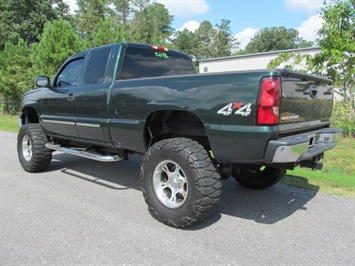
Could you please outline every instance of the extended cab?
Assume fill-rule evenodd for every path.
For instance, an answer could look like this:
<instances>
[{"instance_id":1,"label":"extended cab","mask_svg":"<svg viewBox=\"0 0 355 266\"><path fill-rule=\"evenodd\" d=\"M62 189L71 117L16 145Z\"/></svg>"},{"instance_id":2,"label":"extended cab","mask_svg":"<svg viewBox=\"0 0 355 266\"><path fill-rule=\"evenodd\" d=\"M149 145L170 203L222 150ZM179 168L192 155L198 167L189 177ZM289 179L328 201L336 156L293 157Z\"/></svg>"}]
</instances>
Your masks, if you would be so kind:
<instances>
[{"instance_id":1,"label":"extended cab","mask_svg":"<svg viewBox=\"0 0 355 266\"><path fill-rule=\"evenodd\" d=\"M299 166L321 169L321 160L325 151L335 147L341 129L330 128L330 119L333 100L332 80L285 70L266 70L204 74L195 74L193 62L187 55L161 47L130 43L118 43L88 50L72 56L64 63L51 82L48 77L38 77L37 82L38 88L23 95L22 111L19 116L20 130L18 137L18 152L21 165L28 172L43 171L49 167L54 150L106 162L125 160L132 152L145 154L141 169L142 191L151 214L158 220L175 227L186 227L204 219L217 207L221 193L221 180L231 176L243 186L254 189L264 189L277 183L285 175L286 170Z\"/></svg>"}]
</instances>

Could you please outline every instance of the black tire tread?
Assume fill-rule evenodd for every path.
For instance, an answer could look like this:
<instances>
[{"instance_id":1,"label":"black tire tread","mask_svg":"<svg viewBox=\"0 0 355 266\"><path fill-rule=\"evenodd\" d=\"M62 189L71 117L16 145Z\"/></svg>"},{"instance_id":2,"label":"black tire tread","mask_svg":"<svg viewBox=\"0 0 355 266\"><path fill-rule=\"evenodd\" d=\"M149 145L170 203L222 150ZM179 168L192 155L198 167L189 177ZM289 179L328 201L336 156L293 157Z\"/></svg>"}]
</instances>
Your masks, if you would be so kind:
<instances>
[{"instance_id":1,"label":"black tire tread","mask_svg":"<svg viewBox=\"0 0 355 266\"><path fill-rule=\"evenodd\" d=\"M48 141L47 137L43 132L42 127L38 124L26 124L22 126L18 135L17 143L18 153L19 160L23 169L28 172L35 173L33 172L38 172L46 170L49 166L51 162L52 156L52 151L44 146ZM32 143L33 151L32 159L28 162L23 158L22 151L22 140L25 135L28 135Z\"/></svg>"},{"instance_id":2,"label":"black tire tread","mask_svg":"<svg viewBox=\"0 0 355 266\"><path fill-rule=\"evenodd\" d=\"M150 213L154 218L170 226L178 228L182 228L190 226L208 217L216 208L219 202L221 194L221 186L220 177L207 152L198 142L185 138L173 138L171 139L166 139L156 143L149 149L144 157L141 169L141 173L140 176L142 191ZM187 161L189 166L193 169L197 169L200 174L195 180L195 187L199 194L201 199L195 201L192 207L193 211L189 217L182 217L180 221L174 222L170 219L164 219L160 217L156 209L149 205L149 201L143 183L145 177L143 169L144 169L152 154L165 148L167 148L176 153L185 152L188 158Z\"/></svg>"},{"instance_id":3,"label":"black tire tread","mask_svg":"<svg viewBox=\"0 0 355 266\"><path fill-rule=\"evenodd\" d=\"M274 185L280 181L285 175L287 170L278 168L266 167L257 174L250 174L246 167L239 167L240 173L235 173L233 174L233 178L241 185L247 188L252 189L258 190L265 189Z\"/></svg>"}]
</instances>

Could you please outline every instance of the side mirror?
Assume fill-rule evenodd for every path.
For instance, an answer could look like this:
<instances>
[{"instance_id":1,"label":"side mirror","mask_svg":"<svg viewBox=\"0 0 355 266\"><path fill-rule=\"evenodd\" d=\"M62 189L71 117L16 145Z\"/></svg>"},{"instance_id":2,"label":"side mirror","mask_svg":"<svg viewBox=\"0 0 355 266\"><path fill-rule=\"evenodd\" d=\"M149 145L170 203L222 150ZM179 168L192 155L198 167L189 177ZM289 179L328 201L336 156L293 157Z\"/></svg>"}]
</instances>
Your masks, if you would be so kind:
<instances>
[{"instance_id":1,"label":"side mirror","mask_svg":"<svg viewBox=\"0 0 355 266\"><path fill-rule=\"evenodd\" d=\"M36 80L36 85L39 87L46 87L50 88L51 87L50 80L48 77L44 76L39 76Z\"/></svg>"}]
</instances>

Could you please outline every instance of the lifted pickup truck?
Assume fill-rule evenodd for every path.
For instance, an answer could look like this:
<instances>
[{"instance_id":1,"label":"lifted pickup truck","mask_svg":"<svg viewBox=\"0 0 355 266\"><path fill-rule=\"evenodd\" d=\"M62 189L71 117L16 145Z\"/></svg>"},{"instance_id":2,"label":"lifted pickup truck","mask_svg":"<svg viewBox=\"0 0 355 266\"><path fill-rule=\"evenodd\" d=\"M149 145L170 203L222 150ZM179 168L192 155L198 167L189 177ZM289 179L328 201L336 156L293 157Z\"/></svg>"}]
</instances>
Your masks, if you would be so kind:
<instances>
[{"instance_id":1,"label":"lifted pickup truck","mask_svg":"<svg viewBox=\"0 0 355 266\"><path fill-rule=\"evenodd\" d=\"M52 83L48 77L39 77L36 82L38 88L23 95L22 111L19 116L18 153L20 162L25 171L32 172L43 171L49 167L54 150L105 162L126 160L131 153L145 153L141 169L141 186L149 211L157 220L174 227L184 227L197 223L212 213L219 201L221 193L221 180L231 176L243 186L253 189L263 189L274 185L284 177L286 170L299 166L321 169L323 153L336 145L340 129L329 128L333 97L332 80L285 70L265 70L208 74L195 74L192 61L187 55L161 47L130 43L118 43L88 50L71 56L58 71Z\"/></svg>"}]
</instances>

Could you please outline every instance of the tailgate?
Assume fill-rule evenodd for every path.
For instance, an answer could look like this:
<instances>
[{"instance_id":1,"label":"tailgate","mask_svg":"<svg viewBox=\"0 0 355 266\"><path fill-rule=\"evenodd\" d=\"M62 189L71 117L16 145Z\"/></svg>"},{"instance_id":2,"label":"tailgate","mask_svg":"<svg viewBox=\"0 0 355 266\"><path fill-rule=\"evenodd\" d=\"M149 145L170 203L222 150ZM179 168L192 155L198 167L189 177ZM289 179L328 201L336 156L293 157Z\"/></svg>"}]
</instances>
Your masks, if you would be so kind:
<instances>
[{"instance_id":1,"label":"tailgate","mask_svg":"<svg viewBox=\"0 0 355 266\"><path fill-rule=\"evenodd\" d=\"M305 130L317 128L321 128L330 124L330 119L333 100L333 94L332 81L321 77L285 70L281 70L282 94L280 110L280 119L279 123L281 132Z\"/></svg>"}]
</instances>

